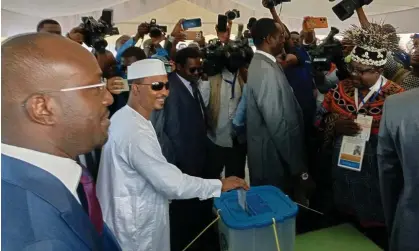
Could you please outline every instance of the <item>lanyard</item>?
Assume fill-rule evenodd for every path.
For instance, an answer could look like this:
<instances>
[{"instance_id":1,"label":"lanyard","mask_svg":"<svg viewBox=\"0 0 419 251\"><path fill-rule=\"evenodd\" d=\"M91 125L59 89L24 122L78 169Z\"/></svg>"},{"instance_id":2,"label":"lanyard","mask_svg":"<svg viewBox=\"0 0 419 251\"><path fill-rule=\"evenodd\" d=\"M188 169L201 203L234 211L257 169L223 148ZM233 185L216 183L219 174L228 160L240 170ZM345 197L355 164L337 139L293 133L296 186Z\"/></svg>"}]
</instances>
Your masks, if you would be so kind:
<instances>
[{"instance_id":1,"label":"lanyard","mask_svg":"<svg viewBox=\"0 0 419 251\"><path fill-rule=\"evenodd\" d=\"M372 101L374 101L376 99L380 92L383 84L384 79L381 76L381 81L380 86L377 92L374 91L376 90L370 90L370 91L363 99L361 96L361 100L362 99L360 103L358 103L359 101L359 96L362 95L356 87L355 90L355 104L357 111L357 112L367 103L371 100ZM371 99L371 97L375 92L375 94Z\"/></svg>"},{"instance_id":2,"label":"lanyard","mask_svg":"<svg viewBox=\"0 0 419 251\"><path fill-rule=\"evenodd\" d=\"M235 95L235 85L236 79L238 74L236 72L234 75L233 81L228 81L230 80L222 79L231 85L231 99L234 99Z\"/></svg>"}]
</instances>

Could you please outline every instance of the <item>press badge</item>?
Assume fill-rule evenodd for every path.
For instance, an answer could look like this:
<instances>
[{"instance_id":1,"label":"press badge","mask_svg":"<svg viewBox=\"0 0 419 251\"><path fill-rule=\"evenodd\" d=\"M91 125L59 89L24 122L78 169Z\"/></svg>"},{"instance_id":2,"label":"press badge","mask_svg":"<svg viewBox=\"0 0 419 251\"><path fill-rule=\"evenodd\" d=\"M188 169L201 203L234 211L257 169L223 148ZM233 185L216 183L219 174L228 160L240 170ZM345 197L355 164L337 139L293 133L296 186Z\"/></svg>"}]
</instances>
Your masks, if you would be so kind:
<instances>
[{"instance_id":1,"label":"press badge","mask_svg":"<svg viewBox=\"0 0 419 251\"><path fill-rule=\"evenodd\" d=\"M356 137L364 141L368 141L370 138L371 129L373 120L372 116L360 115L358 115L356 120L354 121L361 127L361 131Z\"/></svg>"},{"instance_id":2,"label":"press badge","mask_svg":"<svg viewBox=\"0 0 419 251\"><path fill-rule=\"evenodd\" d=\"M343 138L338 161L338 166L344 168L355 171L361 171L362 164L366 142L357 136L353 137L348 136L344 136Z\"/></svg>"}]
</instances>

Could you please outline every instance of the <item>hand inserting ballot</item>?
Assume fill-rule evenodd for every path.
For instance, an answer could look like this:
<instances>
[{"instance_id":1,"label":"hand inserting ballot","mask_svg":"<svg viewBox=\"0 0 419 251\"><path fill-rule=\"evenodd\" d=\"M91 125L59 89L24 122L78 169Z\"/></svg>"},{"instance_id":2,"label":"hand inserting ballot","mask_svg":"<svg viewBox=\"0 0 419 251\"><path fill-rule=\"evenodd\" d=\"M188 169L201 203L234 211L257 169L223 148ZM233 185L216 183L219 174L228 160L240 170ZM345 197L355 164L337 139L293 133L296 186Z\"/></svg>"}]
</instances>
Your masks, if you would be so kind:
<instances>
[{"instance_id":1,"label":"hand inserting ballot","mask_svg":"<svg viewBox=\"0 0 419 251\"><path fill-rule=\"evenodd\" d=\"M221 180L222 184L222 192L226 192L234 189L241 188L242 188L248 191L249 187L245 180L242 179L235 176L231 176Z\"/></svg>"}]
</instances>

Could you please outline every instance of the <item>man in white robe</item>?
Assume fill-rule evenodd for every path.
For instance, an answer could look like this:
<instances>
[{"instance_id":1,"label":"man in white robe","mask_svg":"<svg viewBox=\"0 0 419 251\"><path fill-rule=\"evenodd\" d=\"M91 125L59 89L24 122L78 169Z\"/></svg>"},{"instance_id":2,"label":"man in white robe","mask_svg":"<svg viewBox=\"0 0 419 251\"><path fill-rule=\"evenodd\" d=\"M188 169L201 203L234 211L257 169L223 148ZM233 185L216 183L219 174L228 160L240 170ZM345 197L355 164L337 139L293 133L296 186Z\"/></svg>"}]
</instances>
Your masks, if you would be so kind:
<instances>
[{"instance_id":1,"label":"man in white robe","mask_svg":"<svg viewBox=\"0 0 419 251\"><path fill-rule=\"evenodd\" d=\"M115 235L124 251L170 251L169 206L169 200L180 199L188 199L197 197L203 200L220 196L221 192L241 187L248 189L245 181L236 177L230 177L224 180L211 180L194 177L184 174L175 166L167 162L163 155L154 129L149 119L151 112L155 109L162 109L165 99L168 95L168 80L163 62L156 59L147 59L134 62L128 69L128 78L131 82L131 89L128 104L112 116L109 131L109 140L103 148L97 183L97 193L102 209L104 219Z\"/></svg>"}]
</instances>

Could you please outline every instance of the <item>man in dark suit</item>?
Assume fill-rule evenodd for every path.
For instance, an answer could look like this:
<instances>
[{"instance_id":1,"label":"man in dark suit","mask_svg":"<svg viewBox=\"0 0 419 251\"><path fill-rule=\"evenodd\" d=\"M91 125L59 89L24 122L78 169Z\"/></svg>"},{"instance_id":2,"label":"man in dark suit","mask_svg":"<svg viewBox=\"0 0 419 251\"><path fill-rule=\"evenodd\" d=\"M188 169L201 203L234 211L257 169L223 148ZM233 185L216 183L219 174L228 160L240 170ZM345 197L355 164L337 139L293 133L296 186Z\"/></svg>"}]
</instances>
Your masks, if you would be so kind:
<instances>
[{"instance_id":1,"label":"man in dark suit","mask_svg":"<svg viewBox=\"0 0 419 251\"><path fill-rule=\"evenodd\" d=\"M159 117L164 116L155 127L166 158L183 172L189 175L205 178L206 149L207 143L206 117L205 106L201 94L198 89L198 85L200 81L200 74L202 70L200 53L196 48L188 47L177 52L175 60L176 66L176 72L169 74L170 94L166 99L163 114L153 115ZM180 251L208 224L211 218L211 200L205 201L200 201L196 199L186 200L172 201L170 206L171 240L171 251ZM190 250L206 250L208 243L203 244L207 236L205 236L196 243ZM158 130L162 123L164 124L162 132ZM162 136L166 137L162 140Z\"/></svg>"},{"instance_id":2,"label":"man in dark suit","mask_svg":"<svg viewBox=\"0 0 419 251\"><path fill-rule=\"evenodd\" d=\"M106 141L109 124L107 107L114 102L101 78L102 73L93 55L76 43L63 37L45 33L35 33L13 37L2 44L2 95L1 99L2 111L2 167L1 171L2 185L2 249L7 250L120 250L118 243L103 221L100 206L96 197L94 183L86 168L79 166L75 160L76 156L83 154L103 145Z\"/></svg>"},{"instance_id":3,"label":"man in dark suit","mask_svg":"<svg viewBox=\"0 0 419 251\"><path fill-rule=\"evenodd\" d=\"M377 155L382 201L389 235L390 235L390 251L415 251L419 250L419 244L418 240L419 234L419 160L418 152L419 140L419 89L414 89L401 94L392 96L386 99L380 126Z\"/></svg>"}]
</instances>

